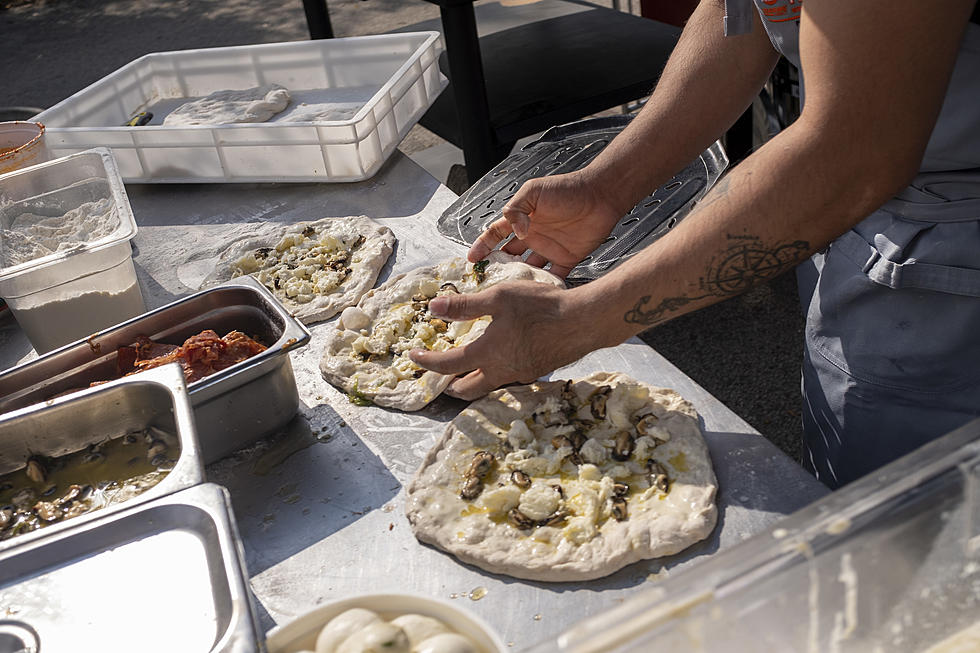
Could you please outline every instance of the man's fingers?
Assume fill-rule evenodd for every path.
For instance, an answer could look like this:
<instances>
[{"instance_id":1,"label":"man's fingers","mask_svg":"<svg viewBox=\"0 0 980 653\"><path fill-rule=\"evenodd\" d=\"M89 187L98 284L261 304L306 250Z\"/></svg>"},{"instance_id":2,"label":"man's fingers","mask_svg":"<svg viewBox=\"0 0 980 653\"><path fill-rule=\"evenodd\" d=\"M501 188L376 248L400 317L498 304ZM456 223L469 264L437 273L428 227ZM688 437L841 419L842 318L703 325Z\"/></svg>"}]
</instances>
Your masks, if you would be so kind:
<instances>
[{"instance_id":1,"label":"man's fingers","mask_svg":"<svg viewBox=\"0 0 980 653\"><path fill-rule=\"evenodd\" d=\"M508 221L513 232L517 238L523 239L527 236L530 224L530 219L529 215L532 209L532 205L526 200L515 204L513 197L511 202L502 209L503 216Z\"/></svg>"},{"instance_id":2,"label":"man's fingers","mask_svg":"<svg viewBox=\"0 0 980 653\"><path fill-rule=\"evenodd\" d=\"M561 279L565 279L573 267L568 266L558 265L553 262L548 271L557 276Z\"/></svg>"},{"instance_id":3,"label":"man's fingers","mask_svg":"<svg viewBox=\"0 0 980 653\"><path fill-rule=\"evenodd\" d=\"M511 224L505 218L500 218L489 225L487 229L480 235L472 245L468 252L467 257L470 262L476 262L485 259L499 243L509 237L512 232Z\"/></svg>"},{"instance_id":4,"label":"man's fingers","mask_svg":"<svg viewBox=\"0 0 980 653\"><path fill-rule=\"evenodd\" d=\"M495 389L499 385L489 380L482 370L476 370L464 376L456 379L448 386L445 392L451 396L465 400L474 400L484 396L489 392Z\"/></svg>"},{"instance_id":5,"label":"man's fingers","mask_svg":"<svg viewBox=\"0 0 980 653\"><path fill-rule=\"evenodd\" d=\"M457 320L465 320L474 319L491 314L496 294L492 289L476 293L456 294L438 296L431 299L428 305L428 309L433 316L444 319Z\"/></svg>"},{"instance_id":6,"label":"man's fingers","mask_svg":"<svg viewBox=\"0 0 980 653\"><path fill-rule=\"evenodd\" d=\"M522 241L516 238L513 238L504 245L501 249L504 252L512 255L519 256L523 254L528 248Z\"/></svg>"},{"instance_id":7,"label":"man's fingers","mask_svg":"<svg viewBox=\"0 0 980 653\"><path fill-rule=\"evenodd\" d=\"M472 364L466 364L465 346L442 351L432 351L421 349L414 349L409 352L409 358L417 364L427 369L441 374L454 375L461 374L472 370Z\"/></svg>"},{"instance_id":8,"label":"man's fingers","mask_svg":"<svg viewBox=\"0 0 980 653\"><path fill-rule=\"evenodd\" d=\"M532 252L527 258L525 262L529 265L536 267L542 267L548 263L548 259L544 257L539 254Z\"/></svg>"}]
</instances>

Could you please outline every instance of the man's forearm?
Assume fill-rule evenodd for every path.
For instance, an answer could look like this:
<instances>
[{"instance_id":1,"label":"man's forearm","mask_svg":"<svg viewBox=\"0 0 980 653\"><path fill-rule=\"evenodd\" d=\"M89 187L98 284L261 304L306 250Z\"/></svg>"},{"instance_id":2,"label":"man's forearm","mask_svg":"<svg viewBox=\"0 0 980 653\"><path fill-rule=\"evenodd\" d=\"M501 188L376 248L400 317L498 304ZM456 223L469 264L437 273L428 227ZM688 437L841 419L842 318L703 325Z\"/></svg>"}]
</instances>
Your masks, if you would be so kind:
<instances>
[{"instance_id":1,"label":"man's forearm","mask_svg":"<svg viewBox=\"0 0 980 653\"><path fill-rule=\"evenodd\" d=\"M604 317L600 335L611 345L672 318L738 294L758 283L786 272L876 208L892 192L885 181L858 174L835 156L837 147L831 139L820 139L804 124L794 125L727 174L686 219L667 235L601 279L572 291ZM869 186L881 189L876 193L867 193Z\"/></svg>"},{"instance_id":2,"label":"man's forearm","mask_svg":"<svg viewBox=\"0 0 980 653\"><path fill-rule=\"evenodd\" d=\"M627 129L622 132L584 172L594 186L605 189L605 194L625 214L634 204L685 166L725 132L752 101L766 81L778 57L761 25L757 23L752 33L733 37L724 36L722 26L724 9L722 0L706 0L701 2L688 23L652 95L644 108Z\"/></svg>"}]
</instances>

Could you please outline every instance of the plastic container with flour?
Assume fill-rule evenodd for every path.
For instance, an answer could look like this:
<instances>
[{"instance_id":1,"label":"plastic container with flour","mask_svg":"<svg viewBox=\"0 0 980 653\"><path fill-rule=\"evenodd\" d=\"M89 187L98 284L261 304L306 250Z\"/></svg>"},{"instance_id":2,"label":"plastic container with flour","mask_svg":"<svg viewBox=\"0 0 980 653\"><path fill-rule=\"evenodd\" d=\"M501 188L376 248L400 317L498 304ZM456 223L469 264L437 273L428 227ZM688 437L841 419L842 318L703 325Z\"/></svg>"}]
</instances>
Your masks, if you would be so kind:
<instances>
[{"instance_id":1,"label":"plastic container with flour","mask_svg":"<svg viewBox=\"0 0 980 653\"><path fill-rule=\"evenodd\" d=\"M145 312L145 307L132 260L131 240L136 233L136 224L115 162L108 148L97 148L0 176L0 296L7 301L12 313L38 353L44 353Z\"/></svg>"}]
</instances>

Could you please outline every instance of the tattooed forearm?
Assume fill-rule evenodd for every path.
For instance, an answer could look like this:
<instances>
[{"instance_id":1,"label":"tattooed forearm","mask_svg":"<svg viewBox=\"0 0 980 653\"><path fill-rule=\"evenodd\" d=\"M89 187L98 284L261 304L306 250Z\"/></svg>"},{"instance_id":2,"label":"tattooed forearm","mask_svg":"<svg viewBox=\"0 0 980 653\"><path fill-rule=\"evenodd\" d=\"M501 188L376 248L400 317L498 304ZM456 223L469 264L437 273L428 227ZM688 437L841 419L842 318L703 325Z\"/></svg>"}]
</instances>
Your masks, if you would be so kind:
<instances>
[{"instance_id":1,"label":"tattooed forearm","mask_svg":"<svg viewBox=\"0 0 980 653\"><path fill-rule=\"evenodd\" d=\"M665 298L655 305L650 307L651 295L643 296L624 316L624 322L652 326L666 321L688 304L708 297L727 298L741 293L759 282L772 279L795 266L808 255L810 247L806 241L798 241L774 246L765 244L756 236L728 236L732 244L710 262L700 282L701 292L697 296Z\"/></svg>"},{"instance_id":2,"label":"tattooed forearm","mask_svg":"<svg viewBox=\"0 0 980 653\"><path fill-rule=\"evenodd\" d=\"M703 297L693 298L678 297L665 299L658 305L651 308L645 308L652 296L645 295L624 316L625 322L639 324L650 327L659 324L668 320L670 315L685 305Z\"/></svg>"},{"instance_id":3,"label":"tattooed forearm","mask_svg":"<svg viewBox=\"0 0 980 653\"><path fill-rule=\"evenodd\" d=\"M711 262L701 283L706 293L721 297L729 297L739 294L759 282L772 279L794 267L806 257L809 252L809 244L803 240L774 246L763 243L760 239L754 236L729 236L732 245Z\"/></svg>"}]
</instances>

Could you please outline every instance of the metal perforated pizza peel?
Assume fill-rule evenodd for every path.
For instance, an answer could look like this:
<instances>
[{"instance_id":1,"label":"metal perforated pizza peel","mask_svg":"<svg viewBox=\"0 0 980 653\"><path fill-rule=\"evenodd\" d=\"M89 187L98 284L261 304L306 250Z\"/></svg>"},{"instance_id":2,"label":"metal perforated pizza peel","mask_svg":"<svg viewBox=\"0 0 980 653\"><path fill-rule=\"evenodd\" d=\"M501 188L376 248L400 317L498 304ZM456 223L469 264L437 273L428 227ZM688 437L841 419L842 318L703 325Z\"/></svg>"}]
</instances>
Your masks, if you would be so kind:
<instances>
[{"instance_id":1,"label":"metal perforated pizza peel","mask_svg":"<svg viewBox=\"0 0 980 653\"><path fill-rule=\"evenodd\" d=\"M439 232L454 241L466 245L471 245L490 223L501 217L503 207L525 181L533 178L570 172L584 167L596 157L615 136L629 124L632 116L612 116L585 120L551 128L537 140L528 144L504 160L471 187L441 215L438 221ZM717 180L729 164L721 144L715 143L699 157L637 204L614 227L607 240L571 271L566 280L569 284L580 284L597 278L665 234L690 212L693 206Z\"/></svg>"}]
</instances>

